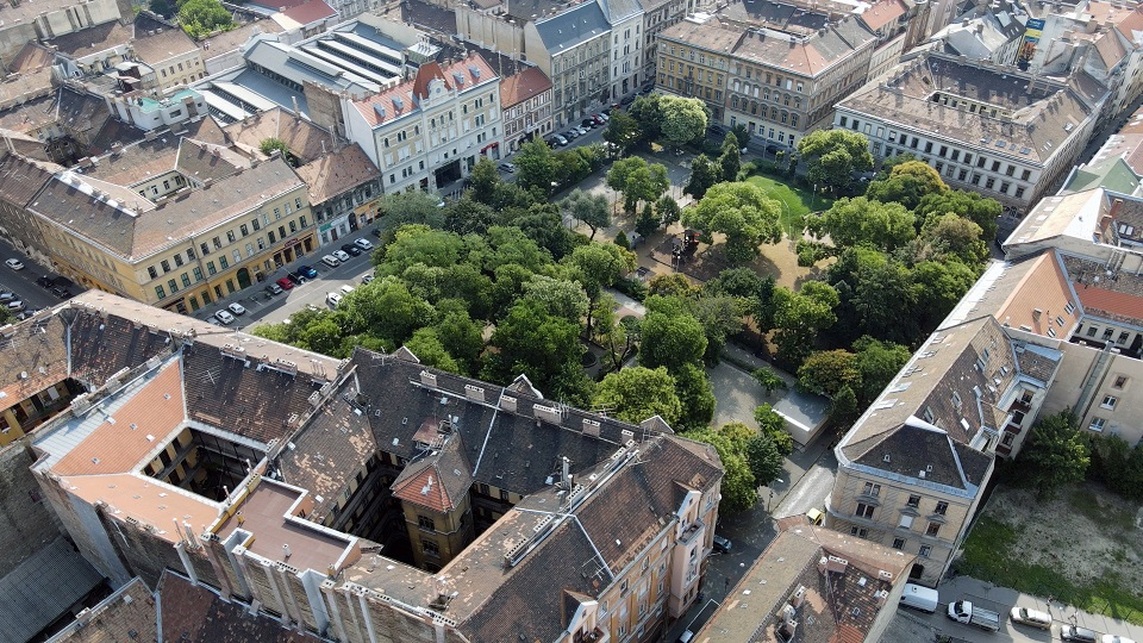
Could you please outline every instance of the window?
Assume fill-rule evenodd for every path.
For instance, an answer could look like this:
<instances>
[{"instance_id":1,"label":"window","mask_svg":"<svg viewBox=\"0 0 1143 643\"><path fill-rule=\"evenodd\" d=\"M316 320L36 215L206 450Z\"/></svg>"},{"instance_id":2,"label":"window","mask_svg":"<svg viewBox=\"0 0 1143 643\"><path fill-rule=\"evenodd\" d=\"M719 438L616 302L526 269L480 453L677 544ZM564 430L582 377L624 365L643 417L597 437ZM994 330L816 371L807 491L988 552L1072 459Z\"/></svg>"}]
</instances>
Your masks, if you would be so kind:
<instances>
[{"instance_id":1,"label":"window","mask_svg":"<svg viewBox=\"0 0 1143 643\"><path fill-rule=\"evenodd\" d=\"M948 507L948 503L944 501L941 501L937 503L934 513L938 515L946 515Z\"/></svg>"},{"instance_id":2,"label":"window","mask_svg":"<svg viewBox=\"0 0 1143 643\"><path fill-rule=\"evenodd\" d=\"M1113 388L1118 389L1123 389L1127 383L1128 379L1127 376L1117 375L1113 384Z\"/></svg>"},{"instance_id":3,"label":"window","mask_svg":"<svg viewBox=\"0 0 1143 643\"><path fill-rule=\"evenodd\" d=\"M148 274L150 278L150 279L154 279L158 277L158 274L156 270L153 266L149 266L147 270L148 270Z\"/></svg>"},{"instance_id":4,"label":"window","mask_svg":"<svg viewBox=\"0 0 1143 643\"><path fill-rule=\"evenodd\" d=\"M421 539L423 551L426 555L434 557L439 557L440 555L438 544L434 540L428 539Z\"/></svg>"},{"instance_id":5,"label":"window","mask_svg":"<svg viewBox=\"0 0 1143 643\"><path fill-rule=\"evenodd\" d=\"M881 486L867 481L864 485L864 494L870 496L879 496Z\"/></svg>"},{"instance_id":6,"label":"window","mask_svg":"<svg viewBox=\"0 0 1143 643\"><path fill-rule=\"evenodd\" d=\"M1130 337L1130 333L1126 331L1122 331L1118 337L1115 343L1122 344L1126 344Z\"/></svg>"},{"instance_id":7,"label":"window","mask_svg":"<svg viewBox=\"0 0 1143 643\"><path fill-rule=\"evenodd\" d=\"M163 286L160 285L155 287L155 291L157 299L161 299L165 298L166 294Z\"/></svg>"},{"instance_id":8,"label":"window","mask_svg":"<svg viewBox=\"0 0 1143 643\"><path fill-rule=\"evenodd\" d=\"M421 515L418 515L418 525L420 528L435 531L435 524L433 519L429 517Z\"/></svg>"},{"instance_id":9,"label":"window","mask_svg":"<svg viewBox=\"0 0 1143 643\"><path fill-rule=\"evenodd\" d=\"M176 293L179 289L178 285L175 279L170 279L167 284L169 289L172 293Z\"/></svg>"},{"instance_id":10,"label":"window","mask_svg":"<svg viewBox=\"0 0 1143 643\"><path fill-rule=\"evenodd\" d=\"M166 260L162 260L161 263L161 267L164 274L170 272L171 268L169 262Z\"/></svg>"},{"instance_id":11,"label":"window","mask_svg":"<svg viewBox=\"0 0 1143 643\"><path fill-rule=\"evenodd\" d=\"M915 508L919 507L921 497L918 495L910 495L907 502L907 506Z\"/></svg>"},{"instance_id":12,"label":"window","mask_svg":"<svg viewBox=\"0 0 1143 643\"><path fill-rule=\"evenodd\" d=\"M926 536L932 537L936 537L938 536L941 525L940 523L930 522L926 530Z\"/></svg>"},{"instance_id":13,"label":"window","mask_svg":"<svg viewBox=\"0 0 1143 643\"><path fill-rule=\"evenodd\" d=\"M506 502L509 501L509 495L507 491L505 490L500 490L499 496L500 495L501 500Z\"/></svg>"},{"instance_id":14,"label":"window","mask_svg":"<svg viewBox=\"0 0 1143 643\"><path fill-rule=\"evenodd\" d=\"M181 277L182 287L186 288L190 287L192 283L188 273L182 273Z\"/></svg>"},{"instance_id":15,"label":"window","mask_svg":"<svg viewBox=\"0 0 1143 643\"><path fill-rule=\"evenodd\" d=\"M1101 408L1110 410L1114 410L1118 401L1117 397L1109 395L1105 395L1101 403Z\"/></svg>"},{"instance_id":16,"label":"window","mask_svg":"<svg viewBox=\"0 0 1143 643\"><path fill-rule=\"evenodd\" d=\"M229 243L232 243L236 241L236 236L234 231L232 230L231 230L226 232L227 239Z\"/></svg>"},{"instance_id":17,"label":"window","mask_svg":"<svg viewBox=\"0 0 1143 643\"><path fill-rule=\"evenodd\" d=\"M925 558L929 557L933 548L929 545L921 545L919 552L919 556Z\"/></svg>"},{"instance_id":18,"label":"window","mask_svg":"<svg viewBox=\"0 0 1143 643\"><path fill-rule=\"evenodd\" d=\"M851 527L851 535L857 536L863 538L867 537L867 529L854 526L855 527Z\"/></svg>"},{"instance_id":19,"label":"window","mask_svg":"<svg viewBox=\"0 0 1143 643\"><path fill-rule=\"evenodd\" d=\"M874 506L862 503L858 503L855 513L855 516L867 519L872 519L875 508Z\"/></svg>"},{"instance_id":20,"label":"window","mask_svg":"<svg viewBox=\"0 0 1143 643\"><path fill-rule=\"evenodd\" d=\"M1093 417L1091 422L1089 425L1089 429L1096 432L1102 432L1105 426L1106 422L1106 418L1097 417Z\"/></svg>"},{"instance_id":21,"label":"window","mask_svg":"<svg viewBox=\"0 0 1143 643\"><path fill-rule=\"evenodd\" d=\"M185 263L181 254L177 254L173 257L176 267L180 267Z\"/></svg>"},{"instance_id":22,"label":"window","mask_svg":"<svg viewBox=\"0 0 1143 643\"><path fill-rule=\"evenodd\" d=\"M902 538L895 538L892 545L893 548L899 550L903 550L906 544L906 540Z\"/></svg>"}]
</instances>

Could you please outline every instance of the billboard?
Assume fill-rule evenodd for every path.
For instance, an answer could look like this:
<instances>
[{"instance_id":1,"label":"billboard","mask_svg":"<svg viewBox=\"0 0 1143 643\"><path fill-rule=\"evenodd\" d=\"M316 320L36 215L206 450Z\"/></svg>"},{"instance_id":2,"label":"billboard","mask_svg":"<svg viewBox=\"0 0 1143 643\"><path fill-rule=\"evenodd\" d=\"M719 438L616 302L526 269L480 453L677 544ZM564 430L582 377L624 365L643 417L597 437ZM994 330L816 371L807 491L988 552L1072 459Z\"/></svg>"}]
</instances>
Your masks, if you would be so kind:
<instances>
[{"instance_id":1,"label":"billboard","mask_svg":"<svg viewBox=\"0 0 1143 643\"><path fill-rule=\"evenodd\" d=\"M1017 64L1026 67L1033 57L1037 46L1041 38L1045 22L1043 19L1028 19L1022 44L1017 57Z\"/></svg>"}]
</instances>

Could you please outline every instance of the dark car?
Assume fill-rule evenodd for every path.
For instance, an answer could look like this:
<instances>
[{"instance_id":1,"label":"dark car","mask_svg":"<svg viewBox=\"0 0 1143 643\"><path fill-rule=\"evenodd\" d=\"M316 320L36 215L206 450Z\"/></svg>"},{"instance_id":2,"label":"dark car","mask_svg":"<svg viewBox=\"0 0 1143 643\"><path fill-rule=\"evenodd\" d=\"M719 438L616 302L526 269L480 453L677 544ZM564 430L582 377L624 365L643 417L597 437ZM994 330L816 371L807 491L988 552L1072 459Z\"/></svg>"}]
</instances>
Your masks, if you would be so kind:
<instances>
[{"instance_id":1,"label":"dark car","mask_svg":"<svg viewBox=\"0 0 1143 643\"><path fill-rule=\"evenodd\" d=\"M636 100L636 95L630 95L623 98L620 102L621 105L624 106L630 105L632 103Z\"/></svg>"},{"instance_id":2,"label":"dark car","mask_svg":"<svg viewBox=\"0 0 1143 643\"><path fill-rule=\"evenodd\" d=\"M720 553L729 553L732 548L732 542L730 539L717 535L713 535L713 551Z\"/></svg>"},{"instance_id":3,"label":"dark car","mask_svg":"<svg viewBox=\"0 0 1143 643\"><path fill-rule=\"evenodd\" d=\"M375 228L369 233L371 234L375 237L380 238L382 235L380 228Z\"/></svg>"},{"instance_id":4,"label":"dark car","mask_svg":"<svg viewBox=\"0 0 1143 643\"><path fill-rule=\"evenodd\" d=\"M581 122L582 126L588 129L592 129L597 125L596 121L592 118L584 118Z\"/></svg>"},{"instance_id":5,"label":"dark car","mask_svg":"<svg viewBox=\"0 0 1143 643\"><path fill-rule=\"evenodd\" d=\"M360 248L353 244L345 244L341 246L341 250L347 253L352 256L359 256L362 252Z\"/></svg>"},{"instance_id":6,"label":"dark car","mask_svg":"<svg viewBox=\"0 0 1143 643\"><path fill-rule=\"evenodd\" d=\"M776 154L780 151L784 150L784 146L780 146L776 144L768 144L766 147L766 152L770 154Z\"/></svg>"},{"instance_id":7,"label":"dark car","mask_svg":"<svg viewBox=\"0 0 1143 643\"><path fill-rule=\"evenodd\" d=\"M73 295L68 289L58 286L53 286L49 291L56 296L61 299L67 299L72 297Z\"/></svg>"},{"instance_id":8,"label":"dark car","mask_svg":"<svg viewBox=\"0 0 1143 643\"><path fill-rule=\"evenodd\" d=\"M300 270L296 272L287 273L287 277L293 284L298 285L304 284L307 280Z\"/></svg>"},{"instance_id":9,"label":"dark car","mask_svg":"<svg viewBox=\"0 0 1143 643\"><path fill-rule=\"evenodd\" d=\"M54 284L54 280L46 275L38 278L36 280L37 285L47 289L51 288Z\"/></svg>"},{"instance_id":10,"label":"dark car","mask_svg":"<svg viewBox=\"0 0 1143 643\"><path fill-rule=\"evenodd\" d=\"M317 277L319 273L314 267L307 265L302 265L296 271L308 279L313 279Z\"/></svg>"}]
</instances>

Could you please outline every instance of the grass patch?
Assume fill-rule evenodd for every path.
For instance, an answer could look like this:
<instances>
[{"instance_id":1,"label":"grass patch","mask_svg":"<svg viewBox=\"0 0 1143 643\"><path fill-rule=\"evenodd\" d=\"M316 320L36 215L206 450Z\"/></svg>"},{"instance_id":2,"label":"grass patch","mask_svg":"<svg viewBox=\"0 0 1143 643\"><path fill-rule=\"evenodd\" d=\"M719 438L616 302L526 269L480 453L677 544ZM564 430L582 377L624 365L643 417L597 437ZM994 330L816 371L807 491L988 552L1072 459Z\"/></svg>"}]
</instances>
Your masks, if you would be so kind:
<instances>
[{"instance_id":1,"label":"grass patch","mask_svg":"<svg viewBox=\"0 0 1143 643\"><path fill-rule=\"evenodd\" d=\"M777 200L784 204L780 221L781 226L787 235L794 238L799 237L804 226L804 217L811 212L827 209L832 205L832 200L821 196L816 197L810 192L773 178L762 175L752 175L745 180L763 189L768 196Z\"/></svg>"},{"instance_id":2,"label":"grass patch","mask_svg":"<svg viewBox=\"0 0 1143 643\"><path fill-rule=\"evenodd\" d=\"M1098 495L1088 487L1076 487L1067 497L1070 508L1078 514L1084 516L1108 535L1130 533L1135 529L1133 516L1127 513L1106 508L1099 500Z\"/></svg>"},{"instance_id":3,"label":"grass patch","mask_svg":"<svg viewBox=\"0 0 1143 643\"><path fill-rule=\"evenodd\" d=\"M956 563L957 572L1040 597L1051 597L1089 612L1101 614L1143 625L1143 598L1133 593L1114 572L1108 570L1099 580L1087 585L1079 585L1058 570L1067 570L1066 561L1061 560L1057 569L1028 563L1013 555L1010 550L1020 532L1005 523L986 515L978 520L964 546L964 554Z\"/></svg>"}]
</instances>

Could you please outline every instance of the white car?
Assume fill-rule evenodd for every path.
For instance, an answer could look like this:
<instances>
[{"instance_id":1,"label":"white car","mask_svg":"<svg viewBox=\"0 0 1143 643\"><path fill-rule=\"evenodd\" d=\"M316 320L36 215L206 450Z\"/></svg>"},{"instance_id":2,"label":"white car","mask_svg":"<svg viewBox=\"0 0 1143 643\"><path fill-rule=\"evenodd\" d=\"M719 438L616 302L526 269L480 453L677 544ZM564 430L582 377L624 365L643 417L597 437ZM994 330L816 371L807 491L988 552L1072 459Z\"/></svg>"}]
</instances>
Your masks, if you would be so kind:
<instances>
[{"instance_id":1,"label":"white car","mask_svg":"<svg viewBox=\"0 0 1143 643\"><path fill-rule=\"evenodd\" d=\"M343 250L338 249L332 252L332 255L342 262L348 262L350 259L350 255Z\"/></svg>"},{"instance_id":2,"label":"white car","mask_svg":"<svg viewBox=\"0 0 1143 643\"><path fill-rule=\"evenodd\" d=\"M331 255L325 255L321 257L321 262L332 268L340 265L341 261L337 258Z\"/></svg>"},{"instance_id":3,"label":"white car","mask_svg":"<svg viewBox=\"0 0 1143 643\"><path fill-rule=\"evenodd\" d=\"M1106 634L1101 638L1101 643L1135 643L1134 640L1116 635Z\"/></svg>"},{"instance_id":4,"label":"white car","mask_svg":"<svg viewBox=\"0 0 1143 643\"><path fill-rule=\"evenodd\" d=\"M232 303L227 305L228 310L235 315L239 316L243 315L247 312L245 308L239 303Z\"/></svg>"},{"instance_id":5,"label":"white car","mask_svg":"<svg viewBox=\"0 0 1143 643\"><path fill-rule=\"evenodd\" d=\"M342 300L342 295L336 292L331 292L327 294L326 303L333 308L337 308Z\"/></svg>"},{"instance_id":6,"label":"white car","mask_svg":"<svg viewBox=\"0 0 1143 643\"><path fill-rule=\"evenodd\" d=\"M10 258L5 261L6 265L10 268L17 271L24 269L24 264L19 260L15 258Z\"/></svg>"},{"instance_id":7,"label":"white car","mask_svg":"<svg viewBox=\"0 0 1143 643\"><path fill-rule=\"evenodd\" d=\"M235 317L225 310L220 310L215 313L214 317L221 323L225 325L231 324L235 321Z\"/></svg>"},{"instance_id":8,"label":"white car","mask_svg":"<svg viewBox=\"0 0 1143 643\"><path fill-rule=\"evenodd\" d=\"M1040 611L1017 606L1012 608L1010 612L1010 619L1015 623L1046 630L1050 629L1052 622L1052 617L1047 613Z\"/></svg>"},{"instance_id":9,"label":"white car","mask_svg":"<svg viewBox=\"0 0 1143 643\"><path fill-rule=\"evenodd\" d=\"M371 242L363 238L359 238L354 241L354 245L355 245L365 251L372 250L374 246Z\"/></svg>"}]
</instances>

